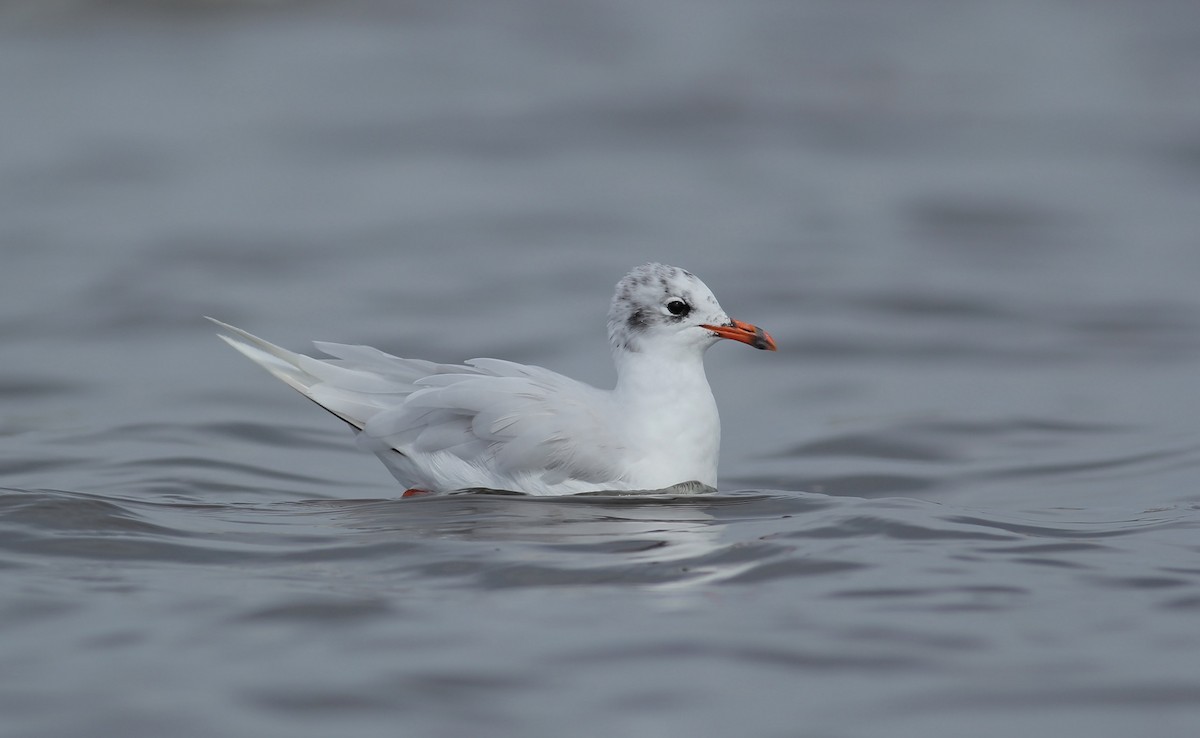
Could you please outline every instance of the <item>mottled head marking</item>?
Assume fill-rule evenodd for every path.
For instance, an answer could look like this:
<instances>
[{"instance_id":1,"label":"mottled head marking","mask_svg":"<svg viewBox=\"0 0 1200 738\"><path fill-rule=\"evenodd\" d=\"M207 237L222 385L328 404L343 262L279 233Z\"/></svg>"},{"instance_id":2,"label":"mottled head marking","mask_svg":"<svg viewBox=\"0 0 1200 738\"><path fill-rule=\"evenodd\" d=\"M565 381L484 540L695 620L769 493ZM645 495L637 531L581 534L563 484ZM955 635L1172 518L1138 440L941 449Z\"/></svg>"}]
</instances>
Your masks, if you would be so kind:
<instances>
[{"instance_id":1,"label":"mottled head marking","mask_svg":"<svg viewBox=\"0 0 1200 738\"><path fill-rule=\"evenodd\" d=\"M639 333L645 330L649 325L645 310L640 308L634 310L629 316L626 321L626 325L631 333Z\"/></svg>"},{"instance_id":2,"label":"mottled head marking","mask_svg":"<svg viewBox=\"0 0 1200 738\"><path fill-rule=\"evenodd\" d=\"M635 352L644 351L644 343L653 333L663 334L658 340L666 340L666 333L678 333L681 326L700 323L699 318L727 320L713 295L701 281L688 271L659 263L648 263L634 269L617 284L608 317L608 332L613 349ZM667 308L667 304L674 299L684 300L690 309L687 315L674 315Z\"/></svg>"}]
</instances>

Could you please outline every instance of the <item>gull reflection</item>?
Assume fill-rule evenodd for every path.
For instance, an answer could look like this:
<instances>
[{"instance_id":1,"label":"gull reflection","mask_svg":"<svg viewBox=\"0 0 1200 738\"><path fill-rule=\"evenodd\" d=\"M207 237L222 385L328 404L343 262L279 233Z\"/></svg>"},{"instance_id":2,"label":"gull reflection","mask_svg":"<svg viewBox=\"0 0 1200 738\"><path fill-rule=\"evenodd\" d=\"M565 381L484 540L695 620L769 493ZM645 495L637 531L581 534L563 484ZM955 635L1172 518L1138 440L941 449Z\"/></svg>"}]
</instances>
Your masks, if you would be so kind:
<instances>
[{"instance_id":1,"label":"gull reflection","mask_svg":"<svg viewBox=\"0 0 1200 738\"><path fill-rule=\"evenodd\" d=\"M648 494L597 494L547 498L479 490L446 496L379 501L323 501L321 507L334 506L338 524L370 533L422 544L425 550L412 553L428 566L440 566L478 577L479 583L489 587L630 584L661 590L678 590L729 578L757 565L755 558L738 555L736 542L725 540L726 523L718 517L720 510L758 497L710 494L671 494L681 491L674 488Z\"/></svg>"}]
</instances>

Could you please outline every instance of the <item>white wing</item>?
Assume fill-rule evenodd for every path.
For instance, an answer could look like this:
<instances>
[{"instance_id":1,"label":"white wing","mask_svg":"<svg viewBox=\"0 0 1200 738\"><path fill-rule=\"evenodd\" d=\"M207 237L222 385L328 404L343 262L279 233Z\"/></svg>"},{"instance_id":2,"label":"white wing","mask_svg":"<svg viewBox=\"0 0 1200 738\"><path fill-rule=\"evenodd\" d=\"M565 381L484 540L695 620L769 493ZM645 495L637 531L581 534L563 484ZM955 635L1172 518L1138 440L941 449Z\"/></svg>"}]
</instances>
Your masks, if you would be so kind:
<instances>
[{"instance_id":1,"label":"white wing","mask_svg":"<svg viewBox=\"0 0 1200 738\"><path fill-rule=\"evenodd\" d=\"M622 475L615 462L624 456L610 394L542 368L492 359L474 359L461 372L433 374L415 381L416 389L402 404L374 415L365 428L366 434L409 456L446 453L473 465L481 465L512 482L531 475L546 485L572 480L597 484L615 481Z\"/></svg>"},{"instance_id":2,"label":"white wing","mask_svg":"<svg viewBox=\"0 0 1200 738\"><path fill-rule=\"evenodd\" d=\"M405 484L430 488L491 487L535 492L552 485L565 485L579 491L618 482L622 473L617 461L626 457L611 394L542 368L493 359L475 359L461 366L399 358L370 347L316 342L317 349L335 358L324 360L293 353L234 327L214 320L226 333L220 338L292 387L362 432L368 445Z\"/></svg>"}]
</instances>

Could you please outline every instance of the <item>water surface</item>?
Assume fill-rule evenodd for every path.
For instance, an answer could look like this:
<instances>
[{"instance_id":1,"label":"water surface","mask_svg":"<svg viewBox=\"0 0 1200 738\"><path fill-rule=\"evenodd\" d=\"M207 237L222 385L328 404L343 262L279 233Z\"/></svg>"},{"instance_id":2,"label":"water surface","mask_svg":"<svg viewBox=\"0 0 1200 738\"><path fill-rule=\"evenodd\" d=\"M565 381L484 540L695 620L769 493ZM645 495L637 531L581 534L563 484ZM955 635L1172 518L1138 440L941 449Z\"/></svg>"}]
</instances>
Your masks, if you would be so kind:
<instances>
[{"instance_id":1,"label":"water surface","mask_svg":"<svg viewBox=\"0 0 1200 738\"><path fill-rule=\"evenodd\" d=\"M1200 16L1190 3L702 3L662 0L636 3L177 3L6 3L0 12L0 245L0 437L0 732L17 736L410 735L615 736L1193 736L1200 727L1200 242ZM611 382L603 320L612 285L632 266L654 259L700 274L733 316L765 326L781 345L777 355L718 345L707 360L724 424L720 492L698 497L529 499L479 494L410 499L339 424L220 344L200 315L215 315L298 351L314 339L371 344L398 354L449 362L486 355L547 366L600 385Z\"/></svg>"}]
</instances>

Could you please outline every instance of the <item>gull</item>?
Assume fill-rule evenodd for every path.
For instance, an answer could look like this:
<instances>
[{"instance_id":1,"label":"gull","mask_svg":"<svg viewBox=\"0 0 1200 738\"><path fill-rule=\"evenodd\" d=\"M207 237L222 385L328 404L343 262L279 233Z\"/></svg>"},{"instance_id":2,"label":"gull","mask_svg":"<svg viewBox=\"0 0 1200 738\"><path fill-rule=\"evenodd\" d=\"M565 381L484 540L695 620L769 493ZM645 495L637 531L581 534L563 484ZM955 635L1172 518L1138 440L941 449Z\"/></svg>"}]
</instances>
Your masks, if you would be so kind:
<instances>
[{"instance_id":1,"label":"gull","mask_svg":"<svg viewBox=\"0 0 1200 738\"><path fill-rule=\"evenodd\" d=\"M775 352L776 342L760 328L728 317L709 288L690 271L653 262L636 268L618 282L608 313L608 336L618 376L614 389L603 390L540 367L485 357L453 365L397 357L368 346L313 342L329 360L291 352L240 329L210 318L221 330L219 337L264 369L351 426L361 446L375 453L406 488L405 496L473 489L490 489L538 495L701 489L716 490L720 428L719 413L704 371L704 351L723 338Z\"/></svg>"}]
</instances>

